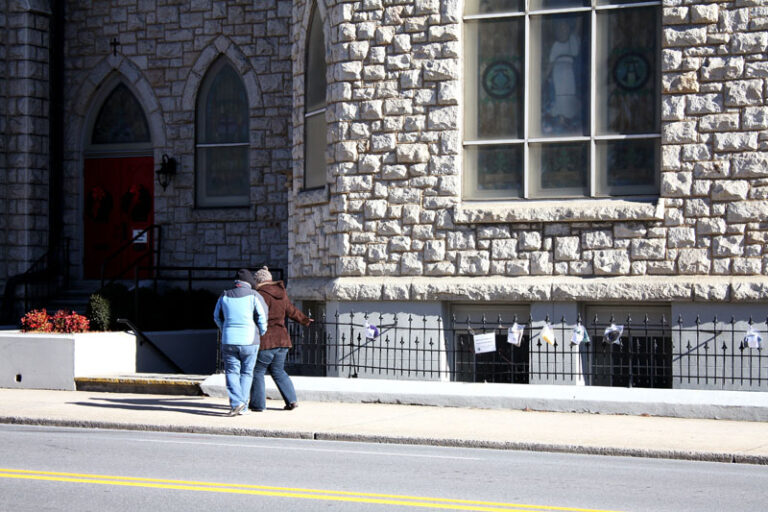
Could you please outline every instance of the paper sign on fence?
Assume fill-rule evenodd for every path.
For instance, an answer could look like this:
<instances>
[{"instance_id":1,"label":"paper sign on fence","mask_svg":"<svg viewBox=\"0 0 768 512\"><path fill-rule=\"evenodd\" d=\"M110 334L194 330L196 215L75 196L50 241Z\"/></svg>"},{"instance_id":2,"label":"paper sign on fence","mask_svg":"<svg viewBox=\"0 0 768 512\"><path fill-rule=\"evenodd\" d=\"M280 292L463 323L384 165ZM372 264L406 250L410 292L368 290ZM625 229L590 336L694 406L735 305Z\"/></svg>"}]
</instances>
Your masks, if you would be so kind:
<instances>
[{"instance_id":1,"label":"paper sign on fence","mask_svg":"<svg viewBox=\"0 0 768 512\"><path fill-rule=\"evenodd\" d=\"M542 328L540 335L542 339L550 345L555 345L556 341L555 335L550 323L546 323Z\"/></svg>"},{"instance_id":2,"label":"paper sign on fence","mask_svg":"<svg viewBox=\"0 0 768 512\"><path fill-rule=\"evenodd\" d=\"M491 333L480 334L476 334L473 336L474 340L474 348L476 354L482 353L493 352L496 350L495 337L495 333L491 332Z\"/></svg>"},{"instance_id":3,"label":"paper sign on fence","mask_svg":"<svg viewBox=\"0 0 768 512\"><path fill-rule=\"evenodd\" d=\"M589 342L590 340L587 330L583 325L579 324L574 328L571 338L571 345L578 345L582 343Z\"/></svg>"},{"instance_id":4,"label":"paper sign on fence","mask_svg":"<svg viewBox=\"0 0 768 512\"><path fill-rule=\"evenodd\" d=\"M525 325L520 325L515 322L512 326L508 328L507 338L507 342L517 347L521 346L522 338L525 329Z\"/></svg>"},{"instance_id":5,"label":"paper sign on fence","mask_svg":"<svg viewBox=\"0 0 768 512\"><path fill-rule=\"evenodd\" d=\"M761 348L762 342L762 337L757 330L750 326L747 331L744 339L741 345L751 348Z\"/></svg>"},{"instance_id":6,"label":"paper sign on fence","mask_svg":"<svg viewBox=\"0 0 768 512\"><path fill-rule=\"evenodd\" d=\"M618 325L612 324L605 329L604 333L605 341L615 344L621 344L620 338L623 332L623 325Z\"/></svg>"},{"instance_id":7,"label":"paper sign on fence","mask_svg":"<svg viewBox=\"0 0 768 512\"><path fill-rule=\"evenodd\" d=\"M373 339L379 336L380 333L378 328L374 325L366 323L365 325L366 333L366 338L369 339Z\"/></svg>"}]
</instances>

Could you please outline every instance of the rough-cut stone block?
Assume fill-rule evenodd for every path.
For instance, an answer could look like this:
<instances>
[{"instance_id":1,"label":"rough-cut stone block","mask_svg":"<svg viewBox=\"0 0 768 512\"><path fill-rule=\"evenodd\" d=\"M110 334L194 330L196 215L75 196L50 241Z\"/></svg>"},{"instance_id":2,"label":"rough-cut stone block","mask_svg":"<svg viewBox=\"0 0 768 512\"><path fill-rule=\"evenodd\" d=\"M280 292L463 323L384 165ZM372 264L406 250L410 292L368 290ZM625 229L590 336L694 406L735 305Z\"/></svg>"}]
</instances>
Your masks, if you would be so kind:
<instances>
[{"instance_id":1,"label":"rough-cut stone block","mask_svg":"<svg viewBox=\"0 0 768 512\"><path fill-rule=\"evenodd\" d=\"M707 39L707 29L704 27L689 28L673 27L668 27L663 30L663 43L665 47L688 46L699 46L704 44Z\"/></svg>"},{"instance_id":2,"label":"rough-cut stone block","mask_svg":"<svg viewBox=\"0 0 768 512\"><path fill-rule=\"evenodd\" d=\"M735 155L732 159L732 164L733 176L739 178L753 178L768 177L768 152L752 152L752 153L741 155Z\"/></svg>"},{"instance_id":3,"label":"rough-cut stone block","mask_svg":"<svg viewBox=\"0 0 768 512\"><path fill-rule=\"evenodd\" d=\"M491 253L494 260L509 260L517 258L517 239L499 239L497 240L493 240L491 244Z\"/></svg>"},{"instance_id":4,"label":"rough-cut stone block","mask_svg":"<svg viewBox=\"0 0 768 512\"><path fill-rule=\"evenodd\" d=\"M746 200L750 189L749 182L742 180L717 180L714 184L711 190L711 198L715 201L733 201Z\"/></svg>"},{"instance_id":5,"label":"rough-cut stone block","mask_svg":"<svg viewBox=\"0 0 768 512\"><path fill-rule=\"evenodd\" d=\"M690 227L674 227L669 229L668 234L668 246L672 248L691 247L695 246L696 238L696 233L694 228Z\"/></svg>"},{"instance_id":6,"label":"rough-cut stone block","mask_svg":"<svg viewBox=\"0 0 768 512\"><path fill-rule=\"evenodd\" d=\"M633 259L650 260L663 260L666 256L666 239L653 239L649 240L639 239L634 239L631 244L631 255Z\"/></svg>"},{"instance_id":7,"label":"rough-cut stone block","mask_svg":"<svg viewBox=\"0 0 768 512\"><path fill-rule=\"evenodd\" d=\"M579 259L579 246L580 238L577 236L568 236L564 237L556 237L554 247L554 259L557 261L571 261Z\"/></svg>"},{"instance_id":8,"label":"rough-cut stone block","mask_svg":"<svg viewBox=\"0 0 768 512\"><path fill-rule=\"evenodd\" d=\"M488 251L460 251L457 258L458 272L461 275L485 275L488 273L490 266L490 256Z\"/></svg>"},{"instance_id":9,"label":"rough-cut stone block","mask_svg":"<svg viewBox=\"0 0 768 512\"><path fill-rule=\"evenodd\" d=\"M726 106L736 106L734 107L756 105L763 103L763 90L764 85L762 80L742 80L740 81L732 81L725 84L723 93Z\"/></svg>"},{"instance_id":10,"label":"rough-cut stone block","mask_svg":"<svg viewBox=\"0 0 768 512\"><path fill-rule=\"evenodd\" d=\"M697 142L697 136L696 123L692 121L686 121L682 122L667 123L663 128L662 134L663 144L675 144Z\"/></svg>"},{"instance_id":11,"label":"rough-cut stone block","mask_svg":"<svg viewBox=\"0 0 768 512\"><path fill-rule=\"evenodd\" d=\"M680 274L689 274L693 275L698 274L708 274L711 266L711 262L708 251L707 249L680 249L678 257L678 270Z\"/></svg>"},{"instance_id":12,"label":"rough-cut stone block","mask_svg":"<svg viewBox=\"0 0 768 512\"><path fill-rule=\"evenodd\" d=\"M732 223L763 221L768 218L768 201L762 200L749 200L729 203L727 207L727 222Z\"/></svg>"},{"instance_id":13,"label":"rough-cut stone block","mask_svg":"<svg viewBox=\"0 0 768 512\"><path fill-rule=\"evenodd\" d=\"M745 67L744 57L707 57L701 69L701 77L703 82L721 81L727 79L734 79L742 77Z\"/></svg>"},{"instance_id":14,"label":"rough-cut stone block","mask_svg":"<svg viewBox=\"0 0 768 512\"><path fill-rule=\"evenodd\" d=\"M740 235L734 235L732 236L721 236L713 238L712 249L712 253L714 257L731 257L743 255L743 247L744 237Z\"/></svg>"},{"instance_id":15,"label":"rough-cut stone block","mask_svg":"<svg viewBox=\"0 0 768 512\"><path fill-rule=\"evenodd\" d=\"M396 147L397 163L421 163L429 161L429 147L425 144L401 144Z\"/></svg>"},{"instance_id":16,"label":"rough-cut stone block","mask_svg":"<svg viewBox=\"0 0 768 512\"><path fill-rule=\"evenodd\" d=\"M541 233L531 231L522 233L519 238L519 244L520 250L526 251L539 250L542 244Z\"/></svg>"},{"instance_id":17,"label":"rough-cut stone block","mask_svg":"<svg viewBox=\"0 0 768 512\"><path fill-rule=\"evenodd\" d=\"M582 236L583 240L582 245L583 249L589 250L596 249L604 249L613 247L613 236L611 231L605 230L600 230L598 231L586 231Z\"/></svg>"},{"instance_id":18,"label":"rough-cut stone block","mask_svg":"<svg viewBox=\"0 0 768 512\"><path fill-rule=\"evenodd\" d=\"M599 250L594 252L593 261L593 267L596 275L626 275L630 273L631 263L626 250Z\"/></svg>"}]
</instances>

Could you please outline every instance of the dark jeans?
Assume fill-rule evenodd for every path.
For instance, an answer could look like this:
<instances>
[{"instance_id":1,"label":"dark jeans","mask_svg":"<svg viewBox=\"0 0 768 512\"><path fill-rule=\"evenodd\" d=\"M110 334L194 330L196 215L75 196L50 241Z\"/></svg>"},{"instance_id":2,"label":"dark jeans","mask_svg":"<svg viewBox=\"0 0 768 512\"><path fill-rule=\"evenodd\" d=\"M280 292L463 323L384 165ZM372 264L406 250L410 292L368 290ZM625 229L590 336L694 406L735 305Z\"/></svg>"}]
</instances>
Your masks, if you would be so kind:
<instances>
[{"instance_id":1,"label":"dark jeans","mask_svg":"<svg viewBox=\"0 0 768 512\"><path fill-rule=\"evenodd\" d=\"M269 349L259 351L254 370L253 381L251 391L250 408L257 410L264 410L266 406L265 373L268 371L272 377L286 405L297 402L297 398L293 384L289 376L284 369L285 362L289 349L285 347Z\"/></svg>"}]
</instances>

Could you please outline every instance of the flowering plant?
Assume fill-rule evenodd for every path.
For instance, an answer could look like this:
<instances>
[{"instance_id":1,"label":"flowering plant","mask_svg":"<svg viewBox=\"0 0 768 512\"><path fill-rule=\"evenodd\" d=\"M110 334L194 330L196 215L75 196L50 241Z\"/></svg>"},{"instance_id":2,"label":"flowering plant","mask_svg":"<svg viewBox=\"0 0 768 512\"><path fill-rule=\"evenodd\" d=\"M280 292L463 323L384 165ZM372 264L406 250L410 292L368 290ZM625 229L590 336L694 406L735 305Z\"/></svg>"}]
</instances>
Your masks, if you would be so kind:
<instances>
[{"instance_id":1,"label":"flowering plant","mask_svg":"<svg viewBox=\"0 0 768 512\"><path fill-rule=\"evenodd\" d=\"M21 319L22 331L27 332L52 332L53 328L53 325L50 321L50 317L45 308L41 310L33 310L29 312L23 317Z\"/></svg>"},{"instance_id":2,"label":"flowering plant","mask_svg":"<svg viewBox=\"0 0 768 512\"><path fill-rule=\"evenodd\" d=\"M59 310L51 317L47 312L45 308L41 310L33 310L29 312L21 319L22 331L27 332L43 332L68 333L87 332L89 329L89 320L84 316L80 315L73 311L69 312L63 310Z\"/></svg>"}]
</instances>

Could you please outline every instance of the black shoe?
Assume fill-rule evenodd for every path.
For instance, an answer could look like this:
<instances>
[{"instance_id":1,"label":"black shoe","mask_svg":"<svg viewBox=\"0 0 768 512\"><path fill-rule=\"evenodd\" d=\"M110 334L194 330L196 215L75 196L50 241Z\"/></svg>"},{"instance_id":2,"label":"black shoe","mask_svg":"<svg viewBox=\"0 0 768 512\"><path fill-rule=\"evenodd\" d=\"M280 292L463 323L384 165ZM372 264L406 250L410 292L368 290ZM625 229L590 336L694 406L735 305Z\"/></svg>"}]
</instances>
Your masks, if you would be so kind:
<instances>
[{"instance_id":1,"label":"black shoe","mask_svg":"<svg viewBox=\"0 0 768 512\"><path fill-rule=\"evenodd\" d=\"M260 409L252 407L249 407L249 410L253 412L263 412L264 410L265 409Z\"/></svg>"},{"instance_id":2,"label":"black shoe","mask_svg":"<svg viewBox=\"0 0 768 512\"><path fill-rule=\"evenodd\" d=\"M300 405L296 402L293 402L284 406L284 410L292 410L298 407Z\"/></svg>"}]
</instances>

